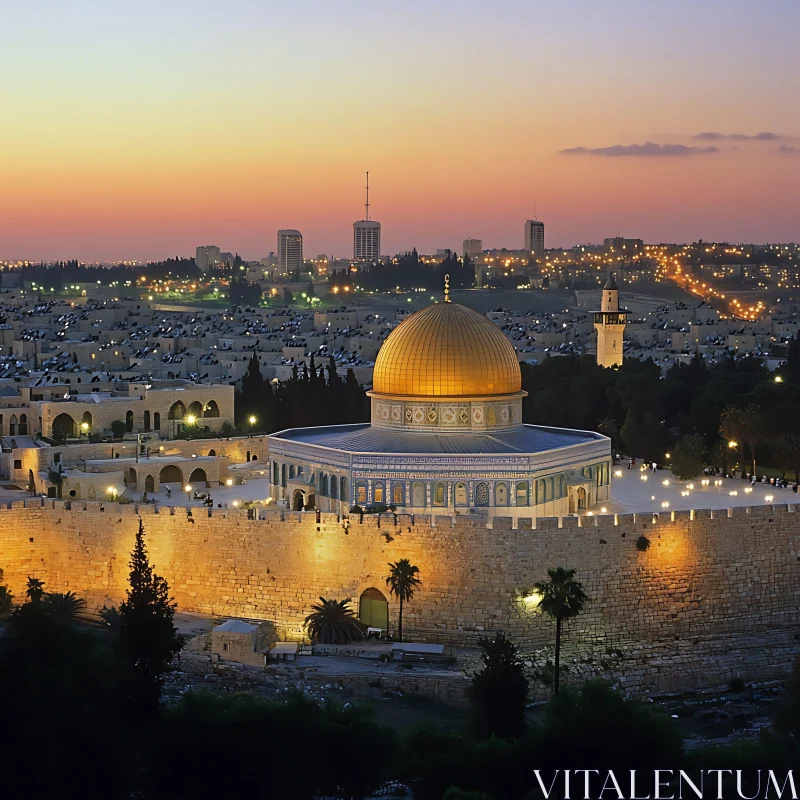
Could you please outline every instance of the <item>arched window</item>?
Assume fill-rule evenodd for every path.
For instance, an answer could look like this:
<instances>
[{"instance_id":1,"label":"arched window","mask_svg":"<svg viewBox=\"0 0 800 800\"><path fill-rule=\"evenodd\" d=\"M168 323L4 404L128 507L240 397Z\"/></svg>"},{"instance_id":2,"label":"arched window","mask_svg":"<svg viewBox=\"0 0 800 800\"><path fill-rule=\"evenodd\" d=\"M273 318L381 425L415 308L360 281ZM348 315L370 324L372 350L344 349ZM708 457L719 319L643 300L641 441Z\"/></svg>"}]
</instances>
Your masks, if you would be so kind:
<instances>
[{"instance_id":1,"label":"arched window","mask_svg":"<svg viewBox=\"0 0 800 800\"><path fill-rule=\"evenodd\" d=\"M328 477L325 473L321 473L320 478L320 493L323 497L327 497L329 494L329 484Z\"/></svg>"},{"instance_id":2,"label":"arched window","mask_svg":"<svg viewBox=\"0 0 800 800\"><path fill-rule=\"evenodd\" d=\"M566 478L562 475L560 475L558 480L559 488L559 497L565 497L567 494L567 487Z\"/></svg>"},{"instance_id":3,"label":"arched window","mask_svg":"<svg viewBox=\"0 0 800 800\"><path fill-rule=\"evenodd\" d=\"M281 464L281 486L286 489L287 481L287 469L286 464Z\"/></svg>"},{"instance_id":4,"label":"arched window","mask_svg":"<svg viewBox=\"0 0 800 800\"><path fill-rule=\"evenodd\" d=\"M203 414L202 414L204 418L215 418L220 416L219 409L215 400L210 400L203 409Z\"/></svg>"},{"instance_id":5,"label":"arched window","mask_svg":"<svg viewBox=\"0 0 800 800\"><path fill-rule=\"evenodd\" d=\"M19 424L19 435L28 435L28 428L27 415L24 413L20 415Z\"/></svg>"},{"instance_id":6,"label":"arched window","mask_svg":"<svg viewBox=\"0 0 800 800\"><path fill-rule=\"evenodd\" d=\"M548 478L546 482L546 500L551 501L554 499L554 485L553 478Z\"/></svg>"},{"instance_id":7,"label":"arched window","mask_svg":"<svg viewBox=\"0 0 800 800\"><path fill-rule=\"evenodd\" d=\"M216 452L214 448L210 449L207 455L209 456L207 457L216 457Z\"/></svg>"},{"instance_id":8,"label":"arched window","mask_svg":"<svg viewBox=\"0 0 800 800\"><path fill-rule=\"evenodd\" d=\"M376 483L373 487L373 502L377 504L384 504L384 487L383 483Z\"/></svg>"},{"instance_id":9,"label":"arched window","mask_svg":"<svg viewBox=\"0 0 800 800\"><path fill-rule=\"evenodd\" d=\"M295 478L295 474L296 474L294 465L290 465L289 468L289 479L292 480ZM249 459L249 454L248 456L248 461Z\"/></svg>"},{"instance_id":10,"label":"arched window","mask_svg":"<svg viewBox=\"0 0 800 800\"><path fill-rule=\"evenodd\" d=\"M272 465L272 481L273 485L278 485L279 481L279 464L273 460Z\"/></svg>"},{"instance_id":11,"label":"arched window","mask_svg":"<svg viewBox=\"0 0 800 800\"><path fill-rule=\"evenodd\" d=\"M203 409L202 404L198 401L193 401L189 406L187 410L187 416L191 416L196 420L202 417Z\"/></svg>"},{"instance_id":12,"label":"arched window","mask_svg":"<svg viewBox=\"0 0 800 800\"><path fill-rule=\"evenodd\" d=\"M345 501L349 501L348 483L346 477L340 477L340 500Z\"/></svg>"},{"instance_id":13,"label":"arched window","mask_svg":"<svg viewBox=\"0 0 800 800\"><path fill-rule=\"evenodd\" d=\"M475 487L475 506L489 506L489 488L487 482L479 482Z\"/></svg>"},{"instance_id":14,"label":"arched window","mask_svg":"<svg viewBox=\"0 0 800 800\"><path fill-rule=\"evenodd\" d=\"M153 427L155 431L160 431L161 427L160 412L155 412L153 416Z\"/></svg>"},{"instance_id":15,"label":"arched window","mask_svg":"<svg viewBox=\"0 0 800 800\"><path fill-rule=\"evenodd\" d=\"M367 488L366 484L362 483L356 483L356 504L363 507L367 501Z\"/></svg>"},{"instance_id":16,"label":"arched window","mask_svg":"<svg viewBox=\"0 0 800 800\"><path fill-rule=\"evenodd\" d=\"M500 482L495 485L495 506L508 506L509 500L508 485L504 482Z\"/></svg>"},{"instance_id":17,"label":"arched window","mask_svg":"<svg viewBox=\"0 0 800 800\"><path fill-rule=\"evenodd\" d=\"M466 484L461 482L455 484L454 493L454 501L456 506L464 506L468 504L468 496Z\"/></svg>"},{"instance_id":18,"label":"arched window","mask_svg":"<svg viewBox=\"0 0 800 800\"><path fill-rule=\"evenodd\" d=\"M426 486L421 482L417 481L412 484L412 506L419 508L426 506Z\"/></svg>"},{"instance_id":19,"label":"arched window","mask_svg":"<svg viewBox=\"0 0 800 800\"><path fill-rule=\"evenodd\" d=\"M168 414L168 420L181 420L184 418L186 411L184 404L180 401L176 401L170 408Z\"/></svg>"},{"instance_id":20,"label":"arched window","mask_svg":"<svg viewBox=\"0 0 800 800\"><path fill-rule=\"evenodd\" d=\"M126 413L126 432L132 432L134 423L134 415L132 410L128 410Z\"/></svg>"},{"instance_id":21,"label":"arched window","mask_svg":"<svg viewBox=\"0 0 800 800\"><path fill-rule=\"evenodd\" d=\"M403 485L397 482L392 485L392 503L397 506L401 506L404 505L404 498Z\"/></svg>"},{"instance_id":22,"label":"arched window","mask_svg":"<svg viewBox=\"0 0 800 800\"><path fill-rule=\"evenodd\" d=\"M143 423L144 431L151 431L151 414L149 410L145 410L143 417Z\"/></svg>"},{"instance_id":23,"label":"arched window","mask_svg":"<svg viewBox=\"0 0 800 800\"><path fill-rule=\"evenodd\" d=\"M335 476L331 476L330 481L330 497L335 500L338 499L338 480Z\"/></svg>"},{"instance_id":24,"label":"arched window","mask_svg":"<svg viewBox=\"0 0 800 800\"><path fill-rule=\"evenodd\" d=\"M545 502L545 483L544 479L539 479L536 484L536 503L540 504Z\"/></svg>"},{"instance_id":25,"label":"arched window","mask_svg":"<svg viewBox=\"0 0 800 800\"><path fill-rule=\"evenodd\" d=\"M433 493L433 505L442 506L446 505L446 487L444 483L438 482L434 484Z\"/></svg>"},{"instance_id":26,"label":"arched window","mask_svg":"<svg viewBox=\"0 0 800 800\"><path fill-rule=\"evenodd\" d=\"M516 485L516 506L527 506L529 503L528 486L528 482L518 482Z\"/></svg>"}]
</instances>

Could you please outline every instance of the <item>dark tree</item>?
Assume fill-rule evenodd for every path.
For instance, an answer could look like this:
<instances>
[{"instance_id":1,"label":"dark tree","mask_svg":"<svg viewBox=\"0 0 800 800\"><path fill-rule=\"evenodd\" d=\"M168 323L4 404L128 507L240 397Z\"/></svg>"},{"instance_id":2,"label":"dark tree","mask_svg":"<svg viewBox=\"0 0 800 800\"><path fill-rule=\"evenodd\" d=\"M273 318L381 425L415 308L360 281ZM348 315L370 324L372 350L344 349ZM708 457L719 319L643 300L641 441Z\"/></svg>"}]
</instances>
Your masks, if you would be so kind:
<instances>
[{"instance_id":1,"label":"dark tree","mask_svg":"<svg viewBox=\"0 0 800 800\"><path fill-rule=\"evenodd\" d=\"M525 733L525 709L527 701L528 681L524 672L524 666L516 644L502 632L498 632L492 637L483 637L478 640L483 667L474 673L469 692L475 718L476 733L481 737L518 738Z\"/></svg>"},{"instance_id":2,"label":"dark tree","mask_svg":"<svg viewBox=\"0 0 800 800\"><path fill-rule=\"evenodd\" d=\"M399 602L398 635L398 641L403 642L403 608L405 603L410 602L416 591L421 586L421 580L417 577L419 573L419 568L411 564L408 559L402 559L397 562L389 564L390 572L385 581L390 590L390 594L398 598Z\"/></svg>"},{"instance_id":3,"label":"dark tree","mask_svg":"<svg viewBox=\"0 0 800 800\"><path fill-rule=\"evenodd\" d=\"M554 689L555 694L559 693L560 677L560 659L562 628L563 622L578 615L584 607L586 597L581 583L574 580L575 570L559 567L555 569L548 569L548 580L535 584L535 589L541 596L538 606L556 622Z\"/></svg>"},{"instance_id":4,"label":"dark tree","mask_svg":"<svg viewBox=\"0 0 800 800\"><path fill-rule=\"evenodd\" d=\"M149 561L143 523L140 519L130 563L130 586L126 599L119 606L120 626L120 652L132 669L135 676L133 712L139 711L144 716L153 715L157 709L164 678L181 646L181 642L173 623L176 605L169 596L169 588L165 579L155 574Z\"/></svg>"}]
</instances>

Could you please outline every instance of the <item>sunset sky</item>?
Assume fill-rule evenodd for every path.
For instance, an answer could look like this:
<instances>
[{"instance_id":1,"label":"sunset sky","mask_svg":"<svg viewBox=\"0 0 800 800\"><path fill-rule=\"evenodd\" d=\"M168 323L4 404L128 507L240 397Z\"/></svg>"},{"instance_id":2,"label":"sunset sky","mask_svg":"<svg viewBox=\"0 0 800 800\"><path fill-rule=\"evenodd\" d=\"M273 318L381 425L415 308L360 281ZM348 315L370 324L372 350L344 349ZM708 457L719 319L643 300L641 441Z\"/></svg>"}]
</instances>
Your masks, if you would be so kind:
<instances>
[{"instance_id":1,"label":"sunset sky","mask_svg":"<svg viewBox=\"0 0 800 800\"><path fill-rule=\"evenodd\" d=\"M295 227L303 232L305 254L351 255L353 221L363 217L364 171L370 170L372 217L383 223L383 253L459 246L465 237L483 238L484 247L522 247L523 222L535 212L545 222L547 247L596 242L618 233L652 242L712 239L755 242L800 240L800 2L796 0L437 0L396 2L348 0L213 0L29 0L0 3L0 258L154 259L193 254L197 244L213 244L255 259L275 250L277 228Z\"/></svg>"}]
</instances>

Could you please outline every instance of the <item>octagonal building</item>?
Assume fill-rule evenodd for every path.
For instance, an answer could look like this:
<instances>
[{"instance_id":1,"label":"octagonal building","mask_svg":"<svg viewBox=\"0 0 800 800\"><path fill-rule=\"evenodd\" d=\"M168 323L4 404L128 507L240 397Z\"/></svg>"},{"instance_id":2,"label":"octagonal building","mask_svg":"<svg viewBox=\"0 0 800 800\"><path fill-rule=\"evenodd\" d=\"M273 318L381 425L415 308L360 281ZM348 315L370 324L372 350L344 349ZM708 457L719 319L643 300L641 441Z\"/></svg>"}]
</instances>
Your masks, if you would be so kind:
<instances>
[{"instance_id":1,"label":"octagonal building","mask_svg":"<svg viewBox=\"0 0 800 800\"><path fill-rule=\"evenodd\" d=\"M283 430L271 436L269 447L272 497L295 510L310 508L347 513L352 506L396 506L398 511L417 513L484 513L488 516L535 517L573 514L609 499L611 471L611 441L598 433L523 424L521 374L516 352L502 332L486 317L462 305L446 302L431 305L409 316L392 332L379 351L374 369L370 423Z\"/></svg>"}]
</instances>

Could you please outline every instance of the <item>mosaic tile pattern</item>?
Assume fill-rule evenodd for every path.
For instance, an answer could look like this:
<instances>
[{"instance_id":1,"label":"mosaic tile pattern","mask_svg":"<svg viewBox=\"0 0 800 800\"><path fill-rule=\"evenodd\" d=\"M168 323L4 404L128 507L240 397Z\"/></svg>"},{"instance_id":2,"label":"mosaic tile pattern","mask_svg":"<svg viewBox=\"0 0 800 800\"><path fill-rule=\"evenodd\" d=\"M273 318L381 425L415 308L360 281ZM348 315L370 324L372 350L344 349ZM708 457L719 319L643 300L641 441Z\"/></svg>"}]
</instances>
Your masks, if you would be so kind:
<instances>
[{"instance_id":1,"label":"mosaic tile pattern","mask_svg":"<svg viewBox=\"0 0 800 800\"><path fill-rule=\"evenodd\" d=\"M514 348L498 328L484 316L459 304L439 303L425 308L413 314L400 324L383 345L376 360L373 378L373 391L382 394L428 397L451 397L516 393L521 389L520 367Z\"/></svg>"}]
</instances>

